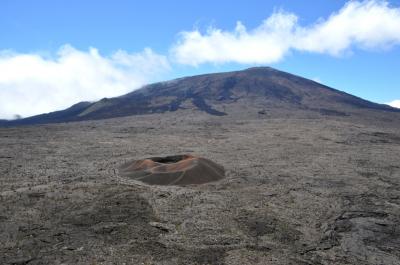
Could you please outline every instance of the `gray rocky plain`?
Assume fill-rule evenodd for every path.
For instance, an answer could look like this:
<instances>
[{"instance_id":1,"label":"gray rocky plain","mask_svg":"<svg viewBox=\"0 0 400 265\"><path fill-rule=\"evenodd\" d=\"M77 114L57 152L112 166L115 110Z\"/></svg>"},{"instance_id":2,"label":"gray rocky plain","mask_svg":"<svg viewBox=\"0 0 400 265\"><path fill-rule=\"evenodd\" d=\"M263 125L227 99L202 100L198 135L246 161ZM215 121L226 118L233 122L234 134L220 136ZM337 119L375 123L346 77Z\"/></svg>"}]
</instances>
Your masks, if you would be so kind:
<instances>
[{"instance_id":1,"label":"gray rocky plain","mask_svg":"<svg viewBox=\"0 0 400 265\"><path fill-rule=\"evenodd\" d=\"M365 115L362 119L355 116L316 115L311 116L277 115L248 110L243 107L224 116L214 116L192 109L103 120L4 128L0 128L0 264L157 264L161 265L220 264L228 265L257 264L400 264L400 114L394 113L388 121L385 113L374 116ZM175 154L193 154L208 158L225 167L226 177L219 181L200 185L174 186L147 185L118 175L118 166L132 159Z\"/></svg>"}]
</instances>

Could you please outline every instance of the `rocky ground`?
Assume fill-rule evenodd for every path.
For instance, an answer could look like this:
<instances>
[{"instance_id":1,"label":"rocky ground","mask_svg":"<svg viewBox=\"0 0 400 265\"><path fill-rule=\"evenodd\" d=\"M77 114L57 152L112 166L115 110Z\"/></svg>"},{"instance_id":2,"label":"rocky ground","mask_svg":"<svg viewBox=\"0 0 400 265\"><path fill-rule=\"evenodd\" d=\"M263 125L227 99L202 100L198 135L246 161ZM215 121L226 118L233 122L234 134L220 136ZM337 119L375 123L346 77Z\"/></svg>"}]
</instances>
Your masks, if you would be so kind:
<instances>
[{"instance_id":1,"label":"rocky ground","mask_svg":"<svg viewBox=\"0 0 400 265\"><path fill-rule=\"evenodd\" d=\"M400 264L400 123L357 122L348 117L294 118L272 118L261 114L248 119L234 118L230 115L221 117L181 110L176 112L97 121L0 129L0 264L204 264ZM205 157L225 166L226 178L218 182L186 187L149 186L118 176L117 168L125 161L153 156L183 154L189 153Z\"/></svg>"}]
</instances>

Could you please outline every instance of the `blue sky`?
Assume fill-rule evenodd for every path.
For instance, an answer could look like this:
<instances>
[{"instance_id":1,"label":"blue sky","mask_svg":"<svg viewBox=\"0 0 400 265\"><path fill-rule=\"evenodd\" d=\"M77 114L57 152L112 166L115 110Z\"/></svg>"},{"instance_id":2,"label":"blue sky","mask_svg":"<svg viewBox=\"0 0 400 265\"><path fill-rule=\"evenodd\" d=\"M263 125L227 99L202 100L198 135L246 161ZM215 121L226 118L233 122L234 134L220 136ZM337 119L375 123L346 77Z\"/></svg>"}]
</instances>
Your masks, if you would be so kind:
<instances>
[{"instance_id":1,"label":"blue sky","mask_svg":"<svg viewBox=\"0 0 400 265\"><path fill-rule=\"evenodd\" d=\"M375 102L386 103L400 99L400 1L285 1L177 1L87 1L66 0L38 1L2 0L0 6L0 118L10 118L17 113L26 116L67 107L77 101L90 100L122 94L137 88L146 83L196 74L243 69L254 66L265 65L313 79L330 86Z\"/></svg>"}]
</instances>

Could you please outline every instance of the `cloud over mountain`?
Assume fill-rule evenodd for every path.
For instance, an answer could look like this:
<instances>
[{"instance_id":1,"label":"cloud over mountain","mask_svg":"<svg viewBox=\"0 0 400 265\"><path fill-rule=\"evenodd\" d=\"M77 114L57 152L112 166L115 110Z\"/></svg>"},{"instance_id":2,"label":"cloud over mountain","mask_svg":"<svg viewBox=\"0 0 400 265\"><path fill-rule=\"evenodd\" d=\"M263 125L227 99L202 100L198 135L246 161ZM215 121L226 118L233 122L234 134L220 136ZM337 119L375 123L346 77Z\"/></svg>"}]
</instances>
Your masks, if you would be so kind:
<instances>
[{"instance_id":1,"label":"cloud over mountain","mask_svg":"<svg viewBox=\"0 0 400 265\"><path fill-rule=\"evenodd\" d=\"M148 82L158 75L170 69L168 61L165 56L157 54L148 48L139 53L130 53L120 50L109 56L102 56L96 48L91 48L87 51L81 51L69 45L62 46L54 58L49 58L36 54L23 54L4 51L0 53L0 118L13 118L17 114L24 117L64 108L83 100L89 101L124 94Z\"/></svg>"},{"instance_id":2,"label":"cloud over mountain","mask_svg":"<svg viewBox=\"0 0 400 265\"><path fill-rule=\"evenodd\" d=\"M305 26L300 25L295 14L282 11L277 11L259 25L256 29L249 30L239 21L233 31L226 31L213 27L203 34L198 30L180 32L180 40L171 48L171 54L178 63L192 65L198 65L204 63L221 63L232 62L248 64L258 64L278 62L291 51L300 51L327 54L337 56L349 51L353 48L366 49L385 49L400 43L400 8L391 7L386 1L372 0L363 2L351 1L337 12L332 14L326 19L321 19L311 25Z\"/></svg>"},{"instance_id":3,"label":"cloud over mountain","mask_svg":"<svg viewBox=\"0 0 400 265\"><path fill-rule=\"evenodd\" d=\"M400 100L394 100L388 103L387 104L391 106L396 108L400 108Z\"/></svg>"}]
</instances>

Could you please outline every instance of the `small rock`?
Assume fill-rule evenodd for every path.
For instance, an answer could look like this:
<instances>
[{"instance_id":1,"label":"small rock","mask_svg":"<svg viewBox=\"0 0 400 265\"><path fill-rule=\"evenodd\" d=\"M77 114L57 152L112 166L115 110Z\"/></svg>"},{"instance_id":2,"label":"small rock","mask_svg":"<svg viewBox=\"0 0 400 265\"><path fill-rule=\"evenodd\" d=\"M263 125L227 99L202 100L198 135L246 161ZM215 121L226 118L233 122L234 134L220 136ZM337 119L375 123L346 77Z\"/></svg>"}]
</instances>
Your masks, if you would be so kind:
<instances>
[{"instance_id":1,"label":"small rock","mask_svg":"<svg viewBox=\"0 0 400 265\"><path fill-rule=\"evenodd\" d=\"M171 231L175 230L175 226L171 224L162 223L158 222L150 222L149 224L154 227L164 232L171 232Z\"/></svg>"}]
</instances>

